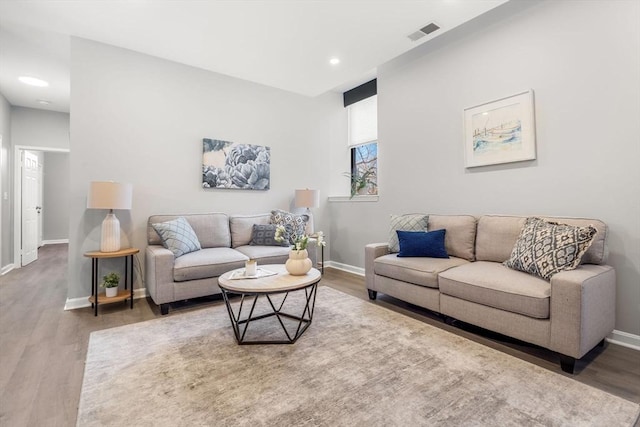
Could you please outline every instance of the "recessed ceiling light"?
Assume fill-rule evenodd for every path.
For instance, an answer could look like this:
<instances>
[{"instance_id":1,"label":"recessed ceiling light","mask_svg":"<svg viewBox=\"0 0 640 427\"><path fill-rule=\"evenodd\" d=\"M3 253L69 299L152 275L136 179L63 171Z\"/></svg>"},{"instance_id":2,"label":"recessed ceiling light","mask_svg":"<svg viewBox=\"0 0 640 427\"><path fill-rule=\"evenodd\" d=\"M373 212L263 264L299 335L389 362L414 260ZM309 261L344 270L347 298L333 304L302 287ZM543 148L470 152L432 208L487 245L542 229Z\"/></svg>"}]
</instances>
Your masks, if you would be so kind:
<instances>
[{"instance_id":1,"label":"recessed ceiling light","mask_svg":"<svg viewBox=\"0 0 640 427\"><path fill-rule=\"evenodd\" d=\"M39 104L48 105L52 103L51 101L46 100L42 99L38 99L37 101Z\"/></svg>"},{"instance_id":2,"label":"recessed ceiling light","mask_svg":"<svg viewBox=\"0 0 640 427\"><path fill-rule=\"evenodd\" d=\"M329 60L329 61L331 65L336 65L340 63L340 59L335 57L334 57Z\"/></svg>"},{"instance_id":3,"label":"recessed ceiling light","mask_svg":"<svg viewBox=\"0 0 640 427\"><path fill-rule=\"evenodd\" d=\"M46 87L50 84L49 83L41 79L35 78L36 77L24 76L20 76L18 79L22 82L29 85L40 87Z\"/></svg>"}]
</instances>

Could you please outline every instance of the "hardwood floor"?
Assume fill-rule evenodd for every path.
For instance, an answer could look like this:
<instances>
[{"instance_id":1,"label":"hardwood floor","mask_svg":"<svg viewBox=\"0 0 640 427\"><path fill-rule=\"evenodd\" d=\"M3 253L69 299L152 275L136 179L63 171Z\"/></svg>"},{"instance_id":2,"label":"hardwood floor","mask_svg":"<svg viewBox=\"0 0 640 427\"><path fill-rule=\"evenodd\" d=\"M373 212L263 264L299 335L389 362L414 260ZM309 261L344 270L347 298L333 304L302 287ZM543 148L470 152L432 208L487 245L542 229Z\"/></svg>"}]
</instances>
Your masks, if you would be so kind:
<instances>
[{"instance_id":1,"label":"hardwood floor","mask_svg":"<svg viewBox=\"0 0 640 427\"><path fill-rule=\"evenodd\" d=\"M146 299L135 300L133 311L123 303L101 306L99 316L94 318L91 308L63 311L67 293L67 245L50 245L40 249L38 261L0 277L0 426L75 426L89 336L94 331L161 317L159 309ZM577 374L572 376L560 371L558 356L551 352L466 325L447 325L434 314L379 293L378 299L373 303L398 312L538 365L544 368L640 404L640 352L610 344L592 351L576 367ZM328 268L321 283L368 301L362 277ZM223 304L220 298L210 297L172 305L169 316L178 316L184 312ZM87 294L91 286L87 282Z\"/></svg>"}]
</instances>

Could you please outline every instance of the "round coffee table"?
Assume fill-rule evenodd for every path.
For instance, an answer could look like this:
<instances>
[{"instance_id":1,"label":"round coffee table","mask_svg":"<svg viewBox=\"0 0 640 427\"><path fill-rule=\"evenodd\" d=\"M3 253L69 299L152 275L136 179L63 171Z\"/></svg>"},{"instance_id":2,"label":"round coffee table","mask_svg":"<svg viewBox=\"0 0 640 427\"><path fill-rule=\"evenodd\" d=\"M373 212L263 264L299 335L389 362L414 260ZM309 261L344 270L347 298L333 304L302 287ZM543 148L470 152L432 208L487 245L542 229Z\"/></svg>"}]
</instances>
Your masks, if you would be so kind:
<instances>
[{"instance_id":1,"label":"round coffee table","mask_svg":"<svg viewBox=\"0 0 640 427\"><path fill-rule=\"evenodd\" d=\"M293 344L306 330L312 322L317 286L321 278L321 273L313 267L306 275L298 276L290 275L286 270L284 265L269 265L259 266L258 278L242 278L243 269L232 270L220 276L218 281L229 315L237 343L242 344ZM255 321L273 316L277 318L286 338L278 340L246 340L245 336L250 323ZM289 294L296 291L305 292L304 307L300 316L281 311ZM266 298L272 311L254 316L254 312L258 299L263 296ZM285 326L283 318L292 319L298 321L295 333L290 333ZM239 306L236 313L233 308L228 294L240 294ZM245 308L245 298L254 297L250 305L248 316L243 317L243 308ZM285 294L280 304L274 304L272 296L276 294ZM277 274L261 276L260 272L271 272Z\"/></svg>"}]
</instances>

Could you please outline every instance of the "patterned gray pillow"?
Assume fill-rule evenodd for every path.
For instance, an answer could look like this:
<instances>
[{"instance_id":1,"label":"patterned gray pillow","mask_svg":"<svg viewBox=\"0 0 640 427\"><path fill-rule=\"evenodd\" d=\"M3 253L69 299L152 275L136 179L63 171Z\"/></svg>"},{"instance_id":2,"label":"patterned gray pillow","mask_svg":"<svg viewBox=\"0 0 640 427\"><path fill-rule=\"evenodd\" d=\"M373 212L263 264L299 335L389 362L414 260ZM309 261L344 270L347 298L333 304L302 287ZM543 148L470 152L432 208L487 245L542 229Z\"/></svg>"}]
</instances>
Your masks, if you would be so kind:
<instances>
[{"instance_id":1,"label":"patterned gray pillow","mask_svg":"<svg viewBox=\"0 0 640 427\"><path fill-rule=\"evenodd\" d=\"M201 249L200 243L193 229L184 217L179 217L174 220L152 224L152 226L160 236L164 247L170 250L176 258L181 256Z\"/></svg>"},{"instance_id":2,"label":"patterned gray pillow","mask_svg":"<svg viewBox=\"0 0 640 427\"><path fill-rule=\"evenodd\" d=\"M252 239L249 245L268 246L290 246L290 237L287 231L283 234L283 240L282 242L275 240L275 234L277 225L273 224L254 224L252 232Z\"/></svg>"},{"instance_id":3,"label":"patterned gray pillow","mask_svg":"<svg viewBox=\"0 0 640 427\"><path fill-rule=\"evenodd\" d=\"M539 218L531 217L526 220L509 259L503 263L506 267L525 272L549 280L556 273L577 268L581 261L582 257L591 245L597 232L593 226L581 227L545 221Z\"/></svg>"},{"instance_id":4,"label":"patterned gray pillow","mask_svg":"<svg viewBox=\"0 0 640 427\"><path fill-rule=\"evenodd\" d=\"M297 238L301 237L305 234L307 223L309 220L309 216L305 214L299 215L280 210L272 210L271 213L270 223L272 224L285 226L290 235L290 243L293 244Z\"/></svg>"},{"instance_id":5,"label":"patterned gray pillow","mask_svg":"<svg viewBox=\"0 0 640 427\"><path fill-rule=\"evenodd\" d=\"M404 215L391 215L389 235L389 249L391 253L396 253L400 250L398 237L396 231L427 231L428 223L428 215L420 214L406 214Z\"/></svg>"}]
</instances>

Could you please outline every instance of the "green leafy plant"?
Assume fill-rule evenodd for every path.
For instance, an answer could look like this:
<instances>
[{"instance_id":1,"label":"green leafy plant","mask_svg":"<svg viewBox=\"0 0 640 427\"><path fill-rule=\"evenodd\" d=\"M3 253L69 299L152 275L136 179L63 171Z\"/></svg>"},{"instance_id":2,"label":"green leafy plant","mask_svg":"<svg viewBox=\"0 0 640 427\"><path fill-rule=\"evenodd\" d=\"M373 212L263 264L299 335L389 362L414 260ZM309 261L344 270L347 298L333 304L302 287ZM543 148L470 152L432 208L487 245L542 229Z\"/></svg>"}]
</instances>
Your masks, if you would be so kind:
<instances>
[{"instance_id":1,"label":"green leafy plant","mask_svg":"<svg viewBox=\"0 0 640 427\"><path fill-rule=\"evenodd\" d=\"M376 171L374 167L370 167L365 169L358 168L352 173L345 173L345 176L350 177L351 183L351 198L358 194L362 190L370 186L374 187L377 185L376 180Z\"/></svg>"},{"instance_id":2,"label":"green leafy plant","mask_svg":"<svg viewBox=\"0 0 640 427\"><path fill-rule=\"evenodd\" d=\"M307 248L309 241L310 236L304 235L298 237L294 240L292 249L297 250L303 250ZM276 228L275 235L274 237L276 241L281 242L285 241L284 235L286 232L285 226L279 225ZM318 231L315 235L311 236L316 239L317 246L325 246L326 242L324 239L324 235L322 231Z\"/></svg>"},{"instance_id":3,"label":"green leafy plant","mask_svg":"<svg viewBox=\"0 0 640 427\"><path fill-rule=\"evenodd\" d=\"M119 285L120 277L117 273L111 273L103 277L103 282L100 286L105 288L109 288L116 287Z\"/></svg>"}]
</instances>

